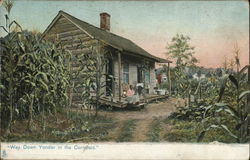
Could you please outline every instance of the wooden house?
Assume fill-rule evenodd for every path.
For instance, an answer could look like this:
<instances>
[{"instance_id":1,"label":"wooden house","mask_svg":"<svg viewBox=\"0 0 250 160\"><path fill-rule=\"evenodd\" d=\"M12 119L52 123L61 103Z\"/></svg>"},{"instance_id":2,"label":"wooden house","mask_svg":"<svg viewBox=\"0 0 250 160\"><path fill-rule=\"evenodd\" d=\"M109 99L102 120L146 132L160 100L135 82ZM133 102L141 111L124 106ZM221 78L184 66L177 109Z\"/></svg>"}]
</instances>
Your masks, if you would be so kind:
<instances>
[{"instance_id":1,"label":"wooden house","mask_svg":"<svg viewBox=\"0 0 250 160\"><path fill-rule=\"evenodd\" d=\"M87 46L98 47L102 42L109 47L112 54L112 61L110 61L108 72L113 75L115 81L109 84L113 94L117 98L115 102L122 104L122 96L123 88L124 84L129 84L135 86L136 84L144 82L146 91L148 95L154 95L154 87L156 86L155 67L155 63L170 63L172 62L152 55L131 41L123 37L117 35L110 32L110 15L107 13L101 13L100 16L100 28L99 28L81 20L63 11L59 11L59 12L44 32L42 38L49 40L58 39L63 43L66 48L70 50L73 54L77 54L80 52L85 52L88 48L76 49L75 47L79 42L79 38ZM77 92L73 98L73 102L77 102ZM147 64L146 70L142 69L142 65L146 66L144 65Z\"/></svg>"}]
</instances>

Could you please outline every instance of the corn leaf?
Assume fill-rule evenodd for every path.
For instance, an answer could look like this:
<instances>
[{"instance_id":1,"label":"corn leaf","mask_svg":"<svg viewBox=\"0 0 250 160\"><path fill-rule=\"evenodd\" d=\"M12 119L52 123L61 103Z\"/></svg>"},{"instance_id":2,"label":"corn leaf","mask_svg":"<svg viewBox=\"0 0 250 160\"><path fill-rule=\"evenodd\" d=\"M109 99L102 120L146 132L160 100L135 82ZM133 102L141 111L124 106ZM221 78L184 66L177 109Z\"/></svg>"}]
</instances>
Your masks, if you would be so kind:
<instances>
[{"instance_id":1,"label":"corn leaf","mask_svg":"<svg viewBox=\"0 0 250 160\"><path fill-rule=\"evenodd\" d=\"M247 65L243 67L239 72L240 76L242 74L248 69L249 65Z\"/></svg>"},{"instance_id":2,"label":"corn leaf","mask_svg":"<svg viewBox=\"0 0 250 160\"><path fill-rule=\"evenodd\" d=\"M221 125L221 129L222 128L226 131L227 131L228 134L232 137L236 139L238 139L238 137L231 132L228 128L227 126L223 125Z\"/></svg>"},{"instance_id":3,"label":"corn leaf","mask_svg":"<svg viewBox=\"0 0 250 160\"><path fill-rule=\"evenodd\" d=\"M239 95L238 100L238 102L244 97L248 95L249 93L250 95L250 90L248 90L243 92Z\"/></svg>"},{"instance_id":4,"label":"corn leaf","mask_svg":"<svg viewBox=\"0 0 250 160\"><path fill-rule=\"evenodd\" d=\"M222 80L219 93L219 97L217 101L217 102L221 102L219 101L221 100L224 93L224 91L225 89L228 76L229 75L225 75Z\"/></svg>"},{"instance_id":5,"label":"corn leaf","mask_svg":"<svg viewBox=\"0 0 250 160\"><path fill-rule=\"evenodd\" d=\"M235 85L238 90L239 86L237 79L233 76L233 75L229 75L229 78L231 82Z\"/></svg>"}]
</instances>

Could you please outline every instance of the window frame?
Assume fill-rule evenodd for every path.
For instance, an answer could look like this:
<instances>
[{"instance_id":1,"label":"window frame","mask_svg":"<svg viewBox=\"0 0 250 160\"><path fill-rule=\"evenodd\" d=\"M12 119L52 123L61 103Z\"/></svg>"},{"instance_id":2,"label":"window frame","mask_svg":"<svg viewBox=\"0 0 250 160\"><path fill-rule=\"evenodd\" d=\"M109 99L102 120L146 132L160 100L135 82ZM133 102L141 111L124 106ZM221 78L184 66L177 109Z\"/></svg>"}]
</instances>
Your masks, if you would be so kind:
<instances>
[{"instance_id":1,"label":"window frame","mask_svg":"<svg viewBox=\"0 0 250 160\"><path fill-rule=\"evenodd\" d=\"M144 82L146 83L150 83L150 67L149 66L145 68L144 71ZM148 74L146 74L147 72ZM148 77L146 76L148 75ZM147 79L148 78L148 82Z\"/></svg>"},{"instance_id":2,"label":"window frame","mask_svg":"<svg viewBox=\"0 0 250 160\"><path fill-rule=\"evenodd\" d=\"M129 72L129 63L128 62L124 62L122 67L123 71L122 75L123 83L129 84L129 77L130 79ZM126 67L128 68L125 68Z\"/></svg>"}]
</instances>

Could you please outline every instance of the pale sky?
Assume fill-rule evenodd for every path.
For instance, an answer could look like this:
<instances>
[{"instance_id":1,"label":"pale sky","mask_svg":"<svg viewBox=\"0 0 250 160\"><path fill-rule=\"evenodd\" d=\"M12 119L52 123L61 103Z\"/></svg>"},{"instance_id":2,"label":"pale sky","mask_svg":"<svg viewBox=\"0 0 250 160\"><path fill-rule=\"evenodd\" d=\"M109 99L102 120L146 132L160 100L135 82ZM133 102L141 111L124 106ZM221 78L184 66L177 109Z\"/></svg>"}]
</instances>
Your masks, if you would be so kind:
<instances>
[{"instance_id":1,"label":"pale sky","mask_svg":"<svg viewBox=\"0 0 250 160\"><path fill-rule=\"evenodd\" d=\"M35 1L15 0L11 14L11 18L16 20L24 29L32 30L34 29L43 32L52 20L57 14L60 9L82 20L99 27L99 13L104 12L108 12L111 16L111 32L122 36L131 40L153 55L165 58L166 46L177 33L187 35L191 37L191 43L195 48L195 55L200 61L199 65L207 67L220 67L224 61L225 57L229 59L233 58L233 48L236 41L240 49L240 59L242 67L249 63L249 4L245 1L124 1L48 1ZM4 17L5 11L1 6L0 13L0 25L5 25ZM3 36L3 32L0 30L0 35Z\"/></svg>"}]
</instances>

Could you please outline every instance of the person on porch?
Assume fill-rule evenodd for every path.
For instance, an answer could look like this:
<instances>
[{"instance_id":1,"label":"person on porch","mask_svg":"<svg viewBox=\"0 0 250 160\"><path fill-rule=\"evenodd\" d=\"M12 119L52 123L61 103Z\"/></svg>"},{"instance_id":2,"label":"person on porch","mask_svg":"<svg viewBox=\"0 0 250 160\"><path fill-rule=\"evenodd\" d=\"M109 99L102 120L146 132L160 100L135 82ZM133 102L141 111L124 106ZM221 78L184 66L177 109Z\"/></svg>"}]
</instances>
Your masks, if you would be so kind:
<instances>
[{"instance_id":1,"label":"person on porch","mask_svg":"<svg viewBox=\"0 0 250 160\"><path fill-rule=\"evenodd\" d=\"M133 86L131 85L129 85L129 88L126 93L126 96L129 97L133 96L135 92L134 93Z\"/></svg>"},{"instance_id":2,"label":"person on porch","mask_svg":"<svg viewBox=\"0 0 250 160\"><path fill-rule=\"evenodd\" d=\"M139 98L137 94L136 95L132 85L130 85L129 88L126 93L126 101L131 104L135 104L135 103L139 102Z\"/></svg>"}]
</instances>

